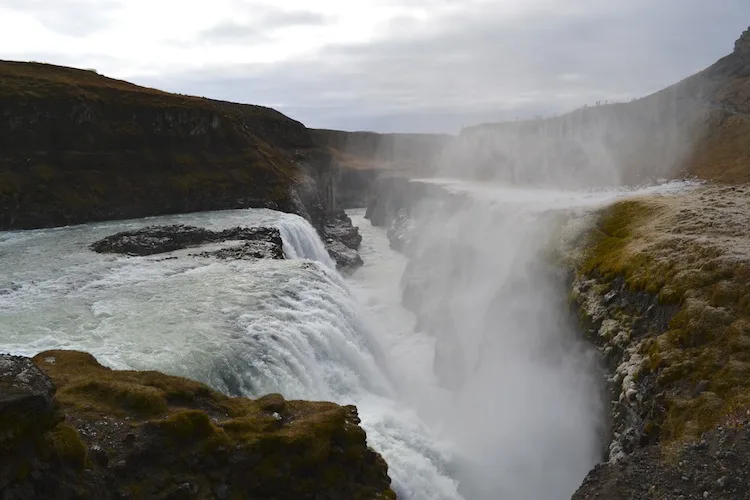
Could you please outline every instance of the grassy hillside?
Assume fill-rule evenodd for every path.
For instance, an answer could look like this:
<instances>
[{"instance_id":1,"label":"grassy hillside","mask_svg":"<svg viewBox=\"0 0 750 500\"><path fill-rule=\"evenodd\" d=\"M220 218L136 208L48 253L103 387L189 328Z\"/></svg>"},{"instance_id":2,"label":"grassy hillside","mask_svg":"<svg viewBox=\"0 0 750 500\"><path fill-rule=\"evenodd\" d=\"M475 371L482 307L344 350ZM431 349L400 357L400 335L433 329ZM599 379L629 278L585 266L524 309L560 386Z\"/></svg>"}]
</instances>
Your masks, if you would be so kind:
<instances>
[{"instance_id":1,"label":"grassy hillside","mask_svg":"<svg viewBox=\"0 0 750 500\"><path fill-rule=\"evenodd\" d=\"M94 72L43 64L0 61L0 178L0 229L42 227L96 220L198 210L258 206L296 210L293 192L306 173L330 166L330 157L317 151L306 127L272 109L167 93L100 76Z\"/></svg>"}]
</instances>

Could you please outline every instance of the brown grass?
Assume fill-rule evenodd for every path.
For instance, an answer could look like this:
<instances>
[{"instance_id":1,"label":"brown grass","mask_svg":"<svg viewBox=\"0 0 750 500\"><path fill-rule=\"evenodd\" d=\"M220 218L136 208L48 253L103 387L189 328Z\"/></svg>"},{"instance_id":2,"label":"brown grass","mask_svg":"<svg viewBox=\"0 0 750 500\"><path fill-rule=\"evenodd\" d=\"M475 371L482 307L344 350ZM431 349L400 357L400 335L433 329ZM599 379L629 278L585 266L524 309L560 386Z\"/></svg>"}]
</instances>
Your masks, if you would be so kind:
<instances>
[{"instance_id":1,"label":"brown grass","mask_svg":"<svg viewBox=\"0 0 750 500\"><path fill-rule=\"evenodd\" d=\"M620 202L605 211L591 236L579 271L585 274L597 273L607 279L623 275L632 290L644 290L659 297L660 303L680 305L667 331L643 344L642 354L647 358L644 376L651 372L656 378L657 390L667 394L667 414L661 429L662 442L692 439L733 415L750 407L750 237L746 230L750 221L750 187L708 187L671 198L652 198ZM693 393L699 383L705 389L701 394Z\"/></svg>"}]
</instances>

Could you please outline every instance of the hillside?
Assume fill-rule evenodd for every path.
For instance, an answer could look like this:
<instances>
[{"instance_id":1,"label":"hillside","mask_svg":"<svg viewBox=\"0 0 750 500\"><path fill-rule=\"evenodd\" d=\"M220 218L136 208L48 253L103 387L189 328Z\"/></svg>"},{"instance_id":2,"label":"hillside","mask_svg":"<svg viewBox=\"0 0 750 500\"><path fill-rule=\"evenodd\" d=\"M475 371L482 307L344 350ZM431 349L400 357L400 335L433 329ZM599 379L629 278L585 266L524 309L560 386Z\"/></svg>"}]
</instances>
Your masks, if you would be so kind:
<instances>
[{"instance_id":1,"label":"hillside","mask_svg":"<svg viewBox=\"0 0 750 500\"><path fill-rule=\"evenodd\" d=\"M733 52L699 73L661 91L633 102L581 108L559 117L537 120L483 124L465 128L458 136L433 136L431 141L416 141L413 136L394 134L350 133L325 131L326 142L350 168L401 169L421 176L428 172L436 175L511 182L522 184L545 184L571 187L642 183L657 178L691 176L727 183L750 182L750 29L737 41Z\"/></svg>"},{"instance_id":2,"label":"hillside","mask_svg":"<svg viewBox=\"0 0 750 500\"><path fill-rule=\"evenodd\" d=\"M331 167L330 155L316 148L306 127L272 109L167 93L100 76L96 72L41 64L0 61L0 198L0 229L45 227L89 221L201 210L263 206L301 213L323 208L316 192L324 191L326 178Z\"/></svg>"}]
</instances>

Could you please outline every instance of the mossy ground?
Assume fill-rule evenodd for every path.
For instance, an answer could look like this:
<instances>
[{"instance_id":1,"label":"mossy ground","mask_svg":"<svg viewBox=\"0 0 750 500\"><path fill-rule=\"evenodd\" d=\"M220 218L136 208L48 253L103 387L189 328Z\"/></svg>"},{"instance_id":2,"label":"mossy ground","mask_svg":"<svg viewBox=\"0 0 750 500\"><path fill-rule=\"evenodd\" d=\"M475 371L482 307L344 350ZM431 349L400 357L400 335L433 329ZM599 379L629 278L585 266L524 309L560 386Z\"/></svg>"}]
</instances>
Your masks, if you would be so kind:
<instances>
[{"instance_id":1,"label":"mossy ground","mask_svg":"<svg viewBox=\"0 0 750 500\"><path fill-rule=\"evenodd\" d=\"M674 197L636 199L619 202L604 211L588 238L577 272L589 276L596 275L608 282L621 275L630 289L647 292L658 297L660 304L675 304L679 306L666 331L645 341L641 349L646 361L639 377L656 376L657 391L666 395L666 412L663 422L659 422L661 443L694 439L715 426L732 421L732 416L750 409L750 237L747 233L750 204L750 189L739 187L704 187L692 192Z\"/></svg>"},{"instance_id":2,"label":"mossy ground","mask_svg":"<svg viewBox=\"0 0 750 500\"><path fill-rule=\"evenodd\" d=\"M125 469L121 478L135 498L153 498L156 491L168 491L185 482L210 490L217 476L230 485L229 494L241 498L316 498L317 493L332 498L396 498L388 486L387 467L379 456L367 448L365 431L361 430L355 409L327 402L287 401L277 393L254 400L228 397L198 382L151 371L117 371L101 366L91 354L71 351L48 351L35 356L34 361L57 385L57 399L68 420L48 434L46 444L47 452L80 470L93 464L88 450L95 448L109 455L109 462L140 463L145 460L151 463L149 477L141 478L135 468L132 477Z\"/></svg>"}]
</instances>

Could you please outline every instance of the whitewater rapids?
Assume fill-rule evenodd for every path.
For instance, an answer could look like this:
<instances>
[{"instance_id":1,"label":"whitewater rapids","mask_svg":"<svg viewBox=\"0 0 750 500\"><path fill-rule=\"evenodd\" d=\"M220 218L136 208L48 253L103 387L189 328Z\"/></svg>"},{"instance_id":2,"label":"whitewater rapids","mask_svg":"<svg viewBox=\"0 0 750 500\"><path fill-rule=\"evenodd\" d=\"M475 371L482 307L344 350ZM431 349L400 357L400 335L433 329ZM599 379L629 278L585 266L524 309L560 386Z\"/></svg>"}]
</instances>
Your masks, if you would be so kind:
<instances>
[{"instance_id":1,"label":"whitewater rapids","mask_svg":"<svg viewBox=\"0 0 750 500\"><path fill-rule=\"evenodd\" d=\"M508 423L507 410L494 403L486 408L481 394L468 391L458 397L440 386L434 368L436 336L415 330L416 317L401 306L400 280L406 267L406 258L390 249L384 231L372 227L359 210L350 213L361 231L364 266L347 279L341 278L312 226L296 215L259 209L200 213L91 224L61 228L0 233L0 351L29 356L48 349L72 349L90 352L103 364L118 369L155 370L196 379L230 395L256 396L279 392L289 399L328 400L357 406L371 446L385 457L399 498L419 500L494 498L512 500L528 498L539 489L503 488L510 494L492 497L495 482L486 480L502 464L504 433L494 432ZM191 249L141 258L95 254L87 246L105 236L150 225L187 224L217 230L238 226L278 226L288 260L227 261L190 256ZM517 205L554 210L572 206L595 207L625 193L559 194L514 190ZM440 180L444 187L494 202L509 195L464 183ZM597 457L586 455L580 477L555 479L572 491L561 491L554 498L567 498ZM483 338L468 336L461 341L474 342L473 349L481 353ZM474 431L469 436L457 430L456 417L466 419L460 424ZM545 412L557 411L541 402L535 409ZM534 448L528 448L524 460L533 462ZM466 454L475 452L485 454L466 461ZM475 441L486 432L484 448ZM556 478L554 470L547 470L548 478Z\"/></svg>"}]
</instances>

